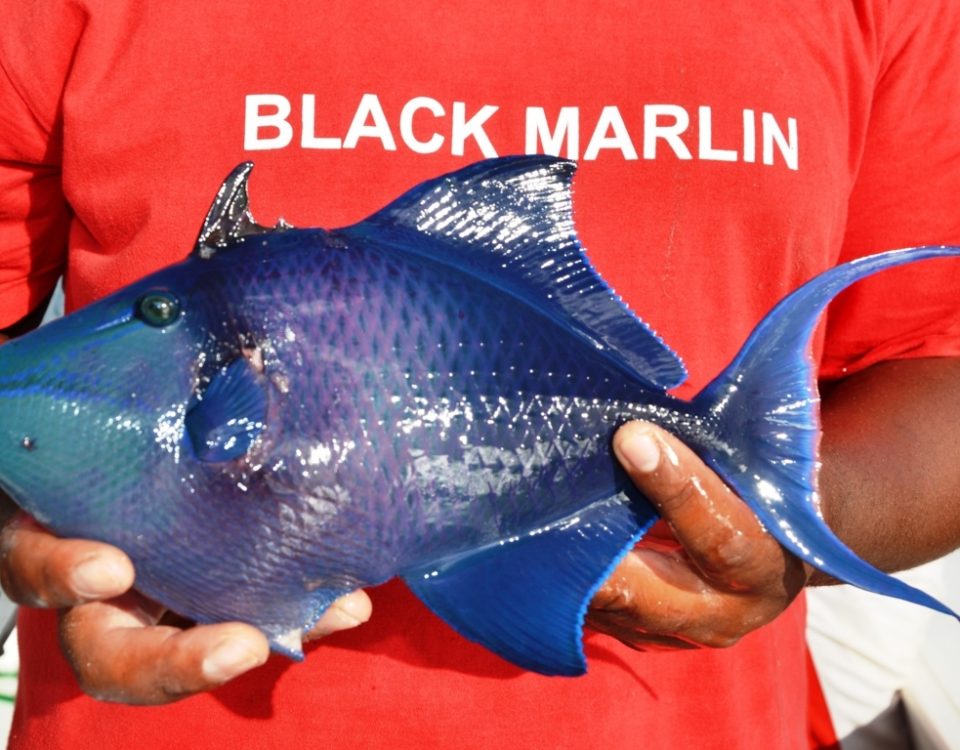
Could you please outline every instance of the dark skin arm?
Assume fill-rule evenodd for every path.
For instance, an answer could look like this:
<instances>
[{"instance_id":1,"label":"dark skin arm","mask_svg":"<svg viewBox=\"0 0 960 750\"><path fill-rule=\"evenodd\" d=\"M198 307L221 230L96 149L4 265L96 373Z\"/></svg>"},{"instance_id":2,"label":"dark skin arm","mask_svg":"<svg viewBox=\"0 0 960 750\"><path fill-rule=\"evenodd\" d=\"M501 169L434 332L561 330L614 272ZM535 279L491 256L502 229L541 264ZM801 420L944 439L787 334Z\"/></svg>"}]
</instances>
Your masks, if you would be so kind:
<instances>
[{"instance_id":1,"label":"dark skin arm","mask_svg":"<svg viewBox=\"0 0 960 750\"><path fill-rule=\"evenodd\" d=\"M821 481L826 499L824 508L826 521L854 550L884 570L902 570L946 554L960 545L960 371L960 359L943 358L885 362L826 389L823 402L824 439L822 449L824 460Z\"/></svg>"},{"instance_id":2,"label":"dark skin arm","mask_svg":"<svg viewBox=\"0 0 960 750\"><path fill-rule=\"evenodd\" d=\"M726 646L780 614L805 585L832 582L806 567L763 532L744 504L691 452L676 439L648 424L634 423L623 427L615 438L614 449L634 481L656 503L673 535L655 536L628 555L596 597L587 620L594 627L636 648ZM824 390L822 409L823 425L821 487L825 518L838 535L865 559L888 571L910 567L943 555L960 545L960 382L960 359L940 358L881 363Z\"/></svg>"}]
</instances>

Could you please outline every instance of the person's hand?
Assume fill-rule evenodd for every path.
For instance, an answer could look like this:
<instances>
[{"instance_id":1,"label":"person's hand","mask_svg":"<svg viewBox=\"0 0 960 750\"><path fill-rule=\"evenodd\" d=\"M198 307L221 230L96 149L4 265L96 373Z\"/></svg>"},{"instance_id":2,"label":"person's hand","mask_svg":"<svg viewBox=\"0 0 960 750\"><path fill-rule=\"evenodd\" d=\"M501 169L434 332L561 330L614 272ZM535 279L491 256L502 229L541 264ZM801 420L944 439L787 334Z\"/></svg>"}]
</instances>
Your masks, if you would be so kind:
<instances>
[{"instance_id":1,"label":"person's hand","mask_svg":"<svg viewBox=\"0 0 960 750\"><path fill-rule=\"evenodd\" d=\"M26 606L60 608L60 637L63 650L83 691L99 699L134 704L162 704L214 688L265 662L269 654L267 640L257 628L238 622L194 626L169 615L164 609L131 589L135 575L132 563L122 551L109 545L85 540L62 539L52 536L23 514L16 515L0 533L0 580L11 599ZM315 638L360 624L370 618L371 604L365 592L355 591L334 603L305 639Z\"/></svg>"},{"instance_id":2,"label":"person's hand","mask_svg":"<svg viewBox=\"0 0 960 750\"><path fill-rule=\"evenodd\" d=\"M776 618L804 587L810 572L802 562L784 550L774 538L765 532L746 504L682 442L649 423L635 422L623 426L614 437L614 452L631 479L659 511L667 528L657 525L637 547L628 554L596 594L586 617L589 625L637 649L667 648L724 647L735 644L742 636Z\"/></svg>"}]
</instances>

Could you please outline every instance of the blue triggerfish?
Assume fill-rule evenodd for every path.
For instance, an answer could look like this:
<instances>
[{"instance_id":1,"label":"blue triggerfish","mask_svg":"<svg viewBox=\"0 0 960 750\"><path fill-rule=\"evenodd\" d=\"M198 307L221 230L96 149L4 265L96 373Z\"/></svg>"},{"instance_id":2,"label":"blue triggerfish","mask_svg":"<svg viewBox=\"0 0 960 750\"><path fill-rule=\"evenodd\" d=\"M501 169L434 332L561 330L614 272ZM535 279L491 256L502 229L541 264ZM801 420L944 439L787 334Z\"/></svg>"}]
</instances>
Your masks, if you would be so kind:
<instances>
[{"instance_id":1,"label":"blue triggerfish","mask_svg":"<svg viewBox=\"0 0 960 750\"><path fill-rule=\"evenodd\" d=\"M573 227L571 189L574 163L536 155L485 161L421 184L362 222L332 231L256 225L246 205L250 164L239 165L221 186L190 257L0 348L0 484L25 510L59 535L103 540L124 549L134 561L139 591L196 622L243 621L261 628L275 649L298 658L302 635L340 594L400 576L429 607L457 630L519 666L547 674L580 675L586 668L581 642L585 611L594 591L657 518L611 455L611 436L622 423L639 417L662 425L691 446L749 505L766 529L791 553L838 579L953 614L946 606L862 561L836 538L817 513L818 398L808 343L822 308L844 287L876 271L912 261L960 254L958 247L918 247L871 256L831 269L790 294L759 324L728 368L690 402L668 394L686 375L674 351L625 307L589 264Z\"/></svg>"}]
</instances>

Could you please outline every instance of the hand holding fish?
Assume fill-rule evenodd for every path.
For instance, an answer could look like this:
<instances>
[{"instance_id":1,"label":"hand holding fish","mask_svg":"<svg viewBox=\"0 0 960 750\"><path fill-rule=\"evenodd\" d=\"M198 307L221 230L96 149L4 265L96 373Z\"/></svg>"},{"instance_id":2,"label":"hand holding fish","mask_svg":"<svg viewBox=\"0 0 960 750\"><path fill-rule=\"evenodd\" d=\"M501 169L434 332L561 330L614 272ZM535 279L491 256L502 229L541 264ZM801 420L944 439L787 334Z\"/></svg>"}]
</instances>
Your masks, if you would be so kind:
<instances>
[{"instance_id":1,"label":"hand holding fish","mask_svg":"<svg viewBox=\"0 0 960 750\"><path fill-rule=\"evenodd\" d=\"M591 626L637 648L689 648L693 646L726 646L778 615L801 589L807 577L802 565L761 529L750 509L679 440L649 423L631 423L619 431L614 450L633 481L655 503L684 549L653 534L625 559L595 597L588 619ZM121 550L99 542L55 538L22 513L3 529L0 574L9 596L26 605L61 608L61 643L83 690L100 698L134 704L162 704L213 688L265 662L269 644L257 628L237 622L183 628L168 621L166 609L130 589L134 578L133 564ZM370 599L360 590L339 599L304 639L309 640L360 624L370 617Z\"/></svg>"},{"instance_id":2,"label":"hand holding fish","mask_svg":"<svg viewBox=\"0 0 960 750\"><path fill-rule=\"evenodd\" d=\"M810 572L801 561L784 550L761 526L747 505L681 441L650 423L632 422L620 429L614 440L614 451L632 480L658 510L672 534L656 534L656 526L632 552L627 555L594 597L587 619L589 625L638 650L668 648L725 647L779 615L804 587Z\"/></svg>"},{"instance_id":3,"label":"hand holding fish","mask_svg":"<svg viewBox=\"0 0 960 750\"><path fill-rule=\"evenodd\" d=\"M819 513L819 441L819 398L808 345L827 302L852 283L892 266L960 255L960 246L923 246L864 257L825 271L788 295L759 323L732 362L689 401L670 394L687 376L679 356L623 304L592 268L574 231L571 188L575 164L550 157L514 157L480 163L418 185L362 222L335 230L261 227L247 210L250 163L239 165L222 184L189 257L2 348L0 378L7 391L0 482L22 508L61 537L97 538L125 550L123 573L103 599L129 587L133 561L138 592L203 625L185 631L165 625L160 610L131 595L92 603L69 576L95 549L12 531L4 563L22 598L65 606L63 643L87 691L133 702L159 702L217 685L265 658L265 645L299 660L302 640L344 594L400 576L423 602L459 632L523 668L551 675L581 675L587 667L580 641L584 611L603 581L615 576L594 601L593 624L632 644L725 645L774 618L805 584L808 564L837 579L953 614L946 605L869 565L836 537ZM877 467L905 475L902 454L833 464L853 467L845 493L820 483L843 517L858 498L911 498L874 482ZM661 515L685 549L634 548ZM904 383L898 382L867 412L903 422ZM922 478L933 432L909 464ZM943 413L929 408L914 421L928 430ZM930 406L930 380L910 394ZM609 454L615 429L630 422L615 442L622 469ZM633 420L662 425L676 437L640 427ZM867 451L887 431L870 428ZM837 423L825 413L825 435ZM840 516L838 529L858 525Z\"/></svg>"},{"instance_id":4,"label":"hand holding fish","mask_svg":"<svg viewBox=\"0 0 960 750\"><path fill-rule=\"evenodd\" d=\"M587 618L589 625L635 648L726 646L777 616L804 586L838 582L832 577L803 564L762 530L748 507L678 439L650 424L629 423L616 434L613 448L632 480L656 506L673 534L665 538L653 529L623 561L595 596ZM823 397L820 483L826 518L852 548L884 570L902 570L935 559L956 548L960 533L960 474L956 469L955 415L960 411L960 360L949 358L921 358L880 363L829 386Z\"/></svg>"},{"instance_id":5,"label":"hand holding fish","mask_svg":"<svg viewBox=\"0 0 960 750\"><path fill-rule=\"evenodd\" d=\"M116 547L88 540L60 539L49 534L22 513L7 524L0 535L0 577L9 596L20 604L62 609L60 624L62 646L83 690L97 698L132 704L162 704L213 688L265 662L269 652L267 640L256 627L235 622L183 627L184 621L170 622L165 608L130 589L135 573L129 558ZM304 638L310 640L358 625L370 617L370 599L361 590L340 598Z\"/></svg>"}]
</instances>

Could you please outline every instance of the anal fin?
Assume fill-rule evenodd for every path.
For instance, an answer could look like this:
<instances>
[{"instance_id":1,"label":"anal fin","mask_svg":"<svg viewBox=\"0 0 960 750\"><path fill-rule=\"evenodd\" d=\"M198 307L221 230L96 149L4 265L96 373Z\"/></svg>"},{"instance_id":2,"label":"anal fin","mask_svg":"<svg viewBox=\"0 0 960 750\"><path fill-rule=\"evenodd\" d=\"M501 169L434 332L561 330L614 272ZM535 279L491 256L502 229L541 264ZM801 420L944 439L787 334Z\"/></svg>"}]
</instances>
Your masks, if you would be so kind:
<instances>
[{"instance_id":1,"label":"anal fin","mask_svg":"<svg viewBox=\"0 0 960 750\"><path fill-rule=\"evenodd\" d=\"M587 671L581 642L584 618L592 596L622 558L642 536L657 517L651 507L631 502L623 493L594 503L575 515L538 530L481 549L451 561L404 574L404 579L417 596L457 631L521 667L544 674L574 676Z\"/></svg>"}]
</instances>

